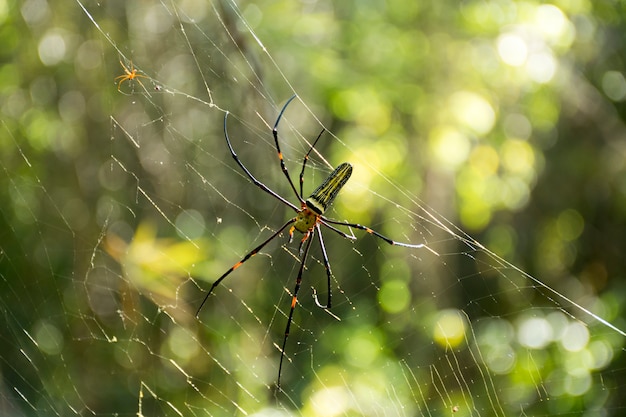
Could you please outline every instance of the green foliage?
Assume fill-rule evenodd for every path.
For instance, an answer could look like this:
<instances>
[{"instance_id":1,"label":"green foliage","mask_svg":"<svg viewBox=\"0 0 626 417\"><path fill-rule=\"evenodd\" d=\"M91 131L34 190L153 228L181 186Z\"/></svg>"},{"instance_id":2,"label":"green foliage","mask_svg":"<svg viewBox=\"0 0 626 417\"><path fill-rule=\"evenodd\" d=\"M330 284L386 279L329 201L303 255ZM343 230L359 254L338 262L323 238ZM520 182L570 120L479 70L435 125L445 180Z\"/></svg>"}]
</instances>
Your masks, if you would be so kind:
<instances>
[{"instance_id":1,"label":"green foliage","mask_svg":"<svg viewBox=\"0 0 626 417\"><path fill-rule=\"evenodd\" d=\"M239 155L252 172L283 195L292 196L278 165L268 124L274 122L277 106L296 92L309 109L294 101L283 126L286 160L295 179L307 144L320 130L317 117L330 132L312 159L306 181L309 193L333 165L348 160L355 166L352 182L338 197L332 215L369 225L396 239L431 243L439 255L402 251L365 237L353 245L335 235L327 238L338 302L332 311L341 321L314 309L309 287L324 288L320 254L314 253L289 344L288 405L306 415L374 415L404 404L407 414L449 415L454 405L461 404L457 415L580 415L602 411L617 415L624 405L621 399L624 338L483 250L475 250L423 220L436 213L559 293L623 329L626 204L624 10L620 2L558 1L550 3L512 0L418 2L402 0L354 2L269 1L233 3L53 2L0 0L0 231L1 376L9 409L28 414L136 414L140 390L145 397L144 415L172 413L170 403L199 415L246 414L266 406L285 320L296 270L297 247L275 243L223 288L199 321L192 318L202 289L285 221L287 211L256 189L232 164L223 140L222 123L226 109ZM125 81L119 93L114 78L124 73L119 61L130 68L130 61L145 78ZM467 399L462 388L480 379L479 393ZM353 386L363 403L351 404ZM458 360L468 368L450 366Z\"/></svg>"}]
</instances>

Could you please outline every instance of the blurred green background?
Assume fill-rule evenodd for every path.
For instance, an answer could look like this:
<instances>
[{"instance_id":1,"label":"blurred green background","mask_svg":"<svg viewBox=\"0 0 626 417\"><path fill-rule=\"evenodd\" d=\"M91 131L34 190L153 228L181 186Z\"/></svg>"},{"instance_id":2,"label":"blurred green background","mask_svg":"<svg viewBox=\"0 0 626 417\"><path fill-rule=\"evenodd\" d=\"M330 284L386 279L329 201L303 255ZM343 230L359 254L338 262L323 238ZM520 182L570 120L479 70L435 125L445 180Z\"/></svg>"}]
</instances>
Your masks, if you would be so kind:
<instances>
[{"instance_id":1,"label":"blurred green background","mask_svg":"<svg viewBox=\"0 0 626 417\"><path fill-rule=\"evenodd\" d=\"M626 181L625 3L617 1L354 1L160 2L0 1L0 194L0 414L5 415L245 415L275 408L303 415L622 415L624 408L624 335L586 314L578 305L624 330ZM257 177L294 202L278 164L270 129L284 101L297 92L281 126L283 149L292 177L296 180L307 145L324 126L329 130L308 165L305 195L344 159L356 165L354 177L338 198L332 217L366 224L398 240L427 244L440 255L391 247L368 236L352 244L329 232L325 235L334 274L335 319L312 305L310 285L325 293L319 250L314 247L287 351L283 393L271 398L282 338L296 269L297 246L279 239L228 279L196 321L193 315L210 283L293 214L250 184L230 158L223 140L223 113L229 110L229 133L242 160ZM120 62L143 77L122 83L119 91L114 77L125 74ZM538 279L545 288L506 262Z\"/></svg>"}]
</instances>

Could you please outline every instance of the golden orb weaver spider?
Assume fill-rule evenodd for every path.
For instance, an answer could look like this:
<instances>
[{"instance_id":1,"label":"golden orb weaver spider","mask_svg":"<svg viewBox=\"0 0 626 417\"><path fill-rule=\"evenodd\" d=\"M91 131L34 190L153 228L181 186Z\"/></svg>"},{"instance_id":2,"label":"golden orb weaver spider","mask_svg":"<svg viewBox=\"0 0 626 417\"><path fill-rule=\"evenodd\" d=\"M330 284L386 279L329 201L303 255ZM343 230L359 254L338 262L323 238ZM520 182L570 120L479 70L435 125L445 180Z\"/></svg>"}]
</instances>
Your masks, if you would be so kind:
<instances>
[{"instance_id":1,"label":"golden orb weaver spider","mask_svg":"<svg viewBox=\"0 0 626 417\"><path fill-rule=\"evenodd\" d=\"M299 193L291 179L283 158L278 139L278 125L287 107L297 96L293 95L285 104L279 114L272 131L276 149L282 170L294 193L299 202L299 208L255 178L240 160L233 148L227 130L227 111L224 118L224 136L232 157L253 184L295 211L296 215L290 219L268 238L248 253L217 279L212 285L203 300L196 313L197 318L202 308L215 288L230 274L255 255L265 246L284 231L289 225L289 243L293 238L293 234L296 230L303 234L299 247L300 263L281 348L276 389L280 391L280 382L286 346L301 284L303 272L313 237L317 233L327 278L327 299L325 304L320 303L316 289L312 287L314 301L319 308L330 309L332 296L331 283L332 274L320 226L324 226L343 237L352 240L357 238L344 232L332 225L343 226L363 230L390 244L411 248L426 248L433 251L424 244L410 244L395 241L363 225L329 219L324 214L342 188L350 177L352 172L352 166L345 162L339 165L309 197L305 200L303 196L303 180L306 164L313 149L325 130L321 131L303 158L302 167L299 177Z\"/></svg>"}]
</instances>

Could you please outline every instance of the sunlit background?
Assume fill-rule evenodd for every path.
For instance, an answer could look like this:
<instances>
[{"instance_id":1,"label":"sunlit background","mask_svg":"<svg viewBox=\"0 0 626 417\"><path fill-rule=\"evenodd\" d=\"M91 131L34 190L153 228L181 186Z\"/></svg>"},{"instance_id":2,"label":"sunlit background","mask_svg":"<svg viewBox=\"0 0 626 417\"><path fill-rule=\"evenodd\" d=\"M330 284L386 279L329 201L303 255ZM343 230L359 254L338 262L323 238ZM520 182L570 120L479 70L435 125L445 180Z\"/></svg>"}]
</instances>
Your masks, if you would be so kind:
<instances>
[{"instance_id":1,"label":"sunlit background","mask_svg":"<svg viewBox=\"0 0 626 417\"><path fill-rule=\"evenodd\" d=\"M562 1L330 1L322 0L241 2L197 0L170 2L0 0L0 171L3 175L0 204L0 415L249 415L278 409L298 415L619 415L623 414L625 301L626 153L625 6L620 2ZM212 281L285 222L291 213L251 184L229 157L222 134L225 110L235 148L250 171L294 203L295 199L280 169L270 129L281 107L296 92L282 124L283 148L292 178L297 181L303 155L323 126L328 130L310 159L305 195L343 160L353 163L354 176L338 198L331 216L370 226L401 241L427 244L434 251L410 251L367 237L354 244L327 231L336 306L329 315L312 305L309 286L326 291L320 253L313 254L288 346L284 393L277 400L270 396L296 272L297 246L276 242L234 274L197 321L193 314ZM123 74L135 77L118 84Z\"/></svg>"}]
</instances>

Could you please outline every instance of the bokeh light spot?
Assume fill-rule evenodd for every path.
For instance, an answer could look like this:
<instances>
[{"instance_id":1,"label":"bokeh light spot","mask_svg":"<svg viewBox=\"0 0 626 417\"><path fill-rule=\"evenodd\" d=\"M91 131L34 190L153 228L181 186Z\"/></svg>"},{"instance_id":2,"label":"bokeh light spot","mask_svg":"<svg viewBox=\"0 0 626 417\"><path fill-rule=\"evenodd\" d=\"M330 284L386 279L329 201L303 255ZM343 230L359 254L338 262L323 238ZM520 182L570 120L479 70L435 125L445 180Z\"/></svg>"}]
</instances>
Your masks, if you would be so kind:
<instances>
[{"instance_id":1,"label":"bokeh light spot","mask_svg":"<svg viewBox=\"0 0 626 417\"><path fill-rule=\"evenodd\" d=\"M523 321L519 327L518 332L518 342L522 345L532 349L541 349L543 348L552 341L553 334L553 330L549 322L543 318L537 317L533 317Z\"/></svg>"},{"instance_id":2,"label":"bokeh light spot","mask_svg":"<svg viewBox=\"0 0 626 417\"><path fill-rule=\"evenodd\" d=\"M566 241L571 241L577 239L582 233L584 229L584 220L579 212L573 209L568 209L559 214L556 225L559 236Z\"/></svg>"},{"instance_id":3,"label":"bokeh light spot","mask_svg":"<svg viewBox=\"0 0 626 417\"><path fill-rule=\"evenodd\" d=\"M452 95L450 100L451 110L459 122L463 125L470 128L479 135L487 134L493 128L495 121L495 112L492 106L485 98L478 94L466 91L460 91Z\"/></svg>"},{"instance_id":4,"label":"bokeh light spot","mask_svg":"<svg viewBox=\"0 0 626 417\"><path fill-rule=\"evenodd\" d=\"M384 282L378 294L378 299L381 306L384 310L390 313L398 313L407 309L411 299L410 291L405 281L393 280L391 281Z\"/></svg>"},{"instance_id":5,"label":"bokeh light spot","mask_svg":"<svg viewBox=\"0 0 626 417\"><path fill-rule=\"evenodd\" d=\"M435 342L441 346L446 348L459 346L465 339L466 324L463 316L458 310L451 309L441 311L438 316L434 325L433 334Z\"/></svg>"},{"instance_id":6,"label":"bokeh light spot","mask_svg":"<svg viewBox=\"0 0 626 417\"><path fill-rule=\"evenodd\" d=\"M605 95L609 98L614 101L623 101L626 96L626 81L622 73L617 71L607 71L602 78L602 89Z\"/></svg>"},{"instance_id":7,"label":"bokeh light spot","mask_svg":"<svg viewBox=\"0 0 626 417\"><path fill-rule=\"evenodd\" d=\"M528 47L524 39L516 34L508 33L506 34L502 34L497 40L497 49L502 61L511 66L518 67L522 66L526 61L528 54Z\"/></svg>"},{"instance_id":8,"label":"bokeh light spot","mask_svg":"<svg viewBox=\"0 0 626 417\"><path fill-rule=\"evenodd\" d=\"M587 346L590 337L589 333L588 328L581 323L575 322L567 326L564 331L561 337L561 343L566 350L573 352L579 351Z\"/></svg>"},{"instance_id":9,"label":"bokeh light spot","mask_svg":"<svg viewBox=\"0 0 626 417\"><path fill-rule=\"evenodd\" d=\"M447 126L442 126L431 130L430 139L431 151L434 157L445 167L453 169L465 162L470 152L470 143L467 137L457 130Z\"/></svg>"}]
</instances>

